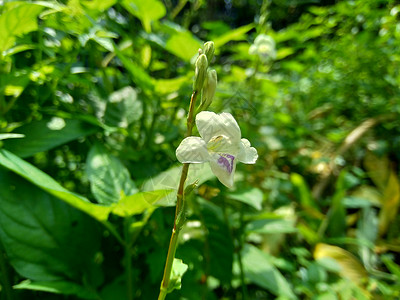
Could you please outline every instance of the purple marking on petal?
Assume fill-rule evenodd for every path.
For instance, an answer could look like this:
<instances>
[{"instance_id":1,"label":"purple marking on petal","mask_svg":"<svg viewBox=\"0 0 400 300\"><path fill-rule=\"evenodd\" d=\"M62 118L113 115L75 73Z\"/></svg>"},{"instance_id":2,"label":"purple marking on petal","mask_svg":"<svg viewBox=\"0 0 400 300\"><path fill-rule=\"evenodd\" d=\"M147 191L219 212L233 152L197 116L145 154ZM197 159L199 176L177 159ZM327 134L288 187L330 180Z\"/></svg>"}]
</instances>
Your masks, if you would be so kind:
<instances>
[{"instance_id":1,"label":"purple marking on petal","mask_svg":"<svg viewBox=\"0 0 400 300\"><path fill-rule=\"evenodd\" d=\"M235 158L233 155L227 154L221 154L217 161L219 165L223 167L230 173L232 173L233 167L233 162Z\"/></svg>"}]
</instances>

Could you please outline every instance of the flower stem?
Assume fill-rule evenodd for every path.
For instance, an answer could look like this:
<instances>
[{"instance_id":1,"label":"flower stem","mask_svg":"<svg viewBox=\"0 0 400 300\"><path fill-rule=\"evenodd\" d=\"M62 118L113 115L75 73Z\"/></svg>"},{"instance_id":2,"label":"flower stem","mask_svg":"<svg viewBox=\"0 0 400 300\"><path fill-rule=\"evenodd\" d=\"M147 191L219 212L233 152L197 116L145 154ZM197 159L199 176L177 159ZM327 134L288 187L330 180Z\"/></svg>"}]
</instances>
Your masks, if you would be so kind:
<instances>
[{"instance_id":1,"label":"flower stem","mask_svg":"<svg viewBox=\"0 0 400 300\"><path fill-rule=\"evenodd\" d=\"M176 209L175 213L174 224L170 241L168 251L163 277L161 284L158 300L164 300L168 292L168 285L169 285L172 268L173 263L175 256L179 234L184 222L184 188L185 182L187 178L189 167L189 163L185 163L183 166L179 183L177 194L177 198ZM187 129L185 137L191 136L194 123L194 111L196 101L199 92L195 91L192 94L190 104L189 111L187 119Z\"/></svg>"}]
</instances>

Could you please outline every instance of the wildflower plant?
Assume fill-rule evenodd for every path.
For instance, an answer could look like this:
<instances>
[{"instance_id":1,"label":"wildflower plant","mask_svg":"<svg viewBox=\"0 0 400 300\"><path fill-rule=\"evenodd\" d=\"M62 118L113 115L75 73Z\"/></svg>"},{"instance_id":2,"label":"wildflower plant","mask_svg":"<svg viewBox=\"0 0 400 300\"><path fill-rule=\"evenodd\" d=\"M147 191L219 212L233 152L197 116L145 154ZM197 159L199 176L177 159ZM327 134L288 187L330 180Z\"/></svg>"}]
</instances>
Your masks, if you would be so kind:
<instances>
[{"instance_id":1,"label":"wildflower plant","mask_svg":"<svg viewBox=\"0 0 400 300\"><path fill-rule=\"evenodd\" d=\"M217 82L217 74L215 70L208 68L214 54L214 43L210 41L204 44L204 48L199 50L199 55L195 64L195 75L187 120L187 129L185 137L176 150L177 159L183 164L177 195L175 218L162 280L158 299L163 300L176 286L176 280L171 278L172 273L179 273L182 268L182 262L175 258L179 234L185 221L185 196L192 191L195 183L190 185L185 189L185 185L190 164L209 162L212 171L223 185L229 188L233 187L237 161L248 164L254 164L258 157L257 151L247 139L241 138L241 131L239 125L231 114L225 112L218 114L206 110L210 105L215 93ZM200 137L192 136L193 125L196 124ZM196 110L196 104L198 96L201 95L201 102Z\"/></svg>"}]
</instances>

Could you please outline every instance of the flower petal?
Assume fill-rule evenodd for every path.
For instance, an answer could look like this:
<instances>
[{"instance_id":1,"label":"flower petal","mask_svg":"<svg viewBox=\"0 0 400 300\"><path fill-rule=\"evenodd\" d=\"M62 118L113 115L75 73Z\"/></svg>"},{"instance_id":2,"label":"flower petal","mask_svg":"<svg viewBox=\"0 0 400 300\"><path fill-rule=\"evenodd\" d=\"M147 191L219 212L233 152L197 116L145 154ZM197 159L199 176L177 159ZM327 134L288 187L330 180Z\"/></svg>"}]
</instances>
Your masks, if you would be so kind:
<instances>
[{"instance_id":1,"label":"flower petal","mask_svg":"<svg viewBox=\"0 0 400 300\"><path fill-rule=\"evenodd\" d=\"M230 188L233 186L234 173L236 168L236 160L234 156L229 154L220 154L214 153L211 158L210 163L211 169L221 183Z\"/></svg>"},{"instance_id":2,"label":"flower petal","mask_svg":"<svg viewBox=\"0 0 400 300\"><path fill-rule=\"evenodd\" d=\"M230 113L226 113L216 114L213 112L203 111L196 115L196 125L201 136L207 144L210 139L223 135L234 141L239 141L241 137L241 132L239 127L236 121Z\"/></svg>"},{"instance_id":3,"label":"flower petal","mask_svg":"<svg viewBox=\"0 0 400 300\"><path fill-rule=\"evenodd\" d=\"M237 158L240 162L247 164L254 164L258 158L258 154L256 149L253 146L252 148L250 142L246 139L241 139L241 144L240 149L241 147L239 154Z\"/></svg>"},{"instance_id":4,"label":"flower petal","mask_svg":"<svg viewBox=\"0 0 400 300\"><path fill-rule=\"evenodd\" d=\"M178 160L182 163L202 163L207 161L211 158L208 152L205 141L199 137L195 137L191 136L184 139L180 144L176 150L176 155Z\"/></svg>"}]
</instances>

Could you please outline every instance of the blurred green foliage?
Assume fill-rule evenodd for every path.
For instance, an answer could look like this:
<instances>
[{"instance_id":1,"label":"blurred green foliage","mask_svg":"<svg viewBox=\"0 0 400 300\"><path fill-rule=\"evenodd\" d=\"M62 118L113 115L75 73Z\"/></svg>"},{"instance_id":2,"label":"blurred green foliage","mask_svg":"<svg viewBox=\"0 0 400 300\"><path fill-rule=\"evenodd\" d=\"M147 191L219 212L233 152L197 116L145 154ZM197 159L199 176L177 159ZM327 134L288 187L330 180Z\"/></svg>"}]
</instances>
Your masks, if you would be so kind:
<instances>
[{"instance_id":1,"label":"blurred green foliage","mask_svg":"<svg viewBox=\"0 0 400 300\"><path fill-rule=\"evenodd\" d=\"M258 149L259 159L255 165L238 165L235 190L229 190L217 182L207 166L192 165L187 184L200 181L187 200L187 220L182 232L174 270L172 299L398 299L400 295L399 167L400 127L400 5L395 0L339 1L294 1L107 0L63 1L1 1L0 20L0 299L156 299L160 285L173 219L173 208L180 171L174 151L183 138L186 112L190 99L195 58L204 41L214 40L216 48L213 64L218 74L217 93L209 110L231 112L239 122L243 134ZM249 48L261 33L275 40L276 53L267 58Z\"/></svg>"}]
</instances>

